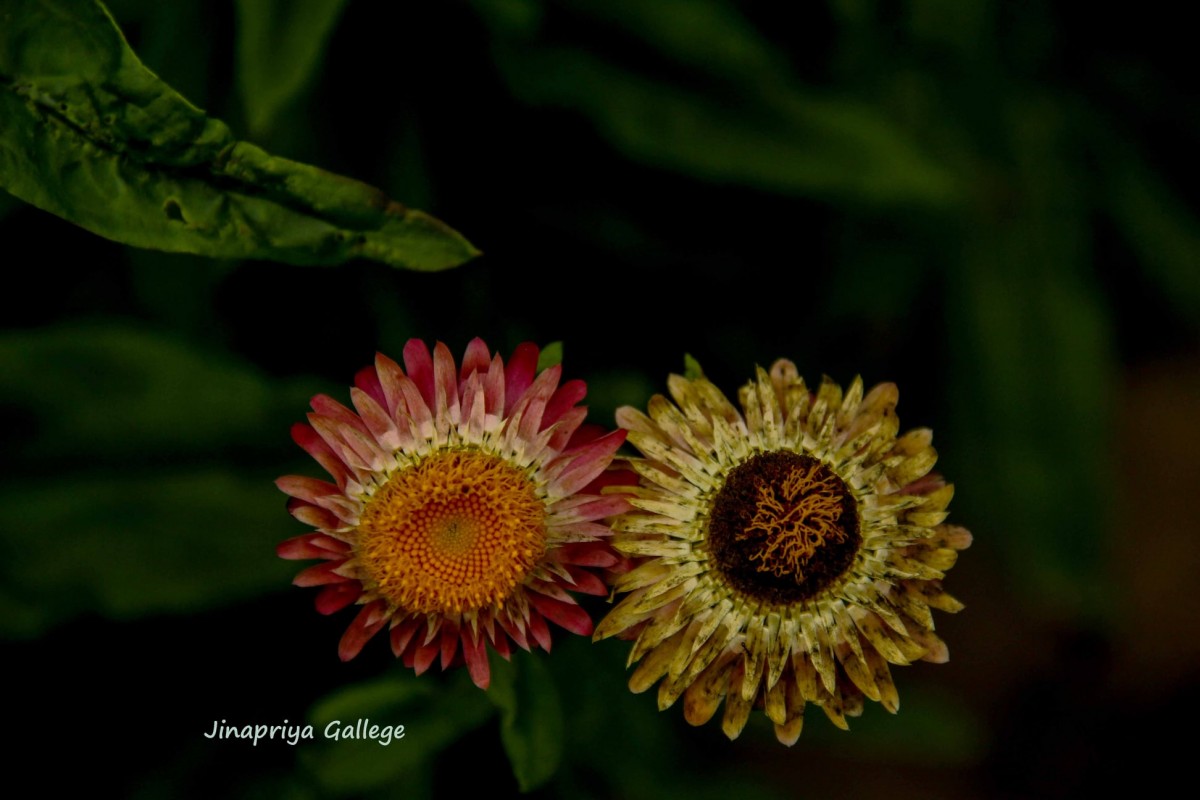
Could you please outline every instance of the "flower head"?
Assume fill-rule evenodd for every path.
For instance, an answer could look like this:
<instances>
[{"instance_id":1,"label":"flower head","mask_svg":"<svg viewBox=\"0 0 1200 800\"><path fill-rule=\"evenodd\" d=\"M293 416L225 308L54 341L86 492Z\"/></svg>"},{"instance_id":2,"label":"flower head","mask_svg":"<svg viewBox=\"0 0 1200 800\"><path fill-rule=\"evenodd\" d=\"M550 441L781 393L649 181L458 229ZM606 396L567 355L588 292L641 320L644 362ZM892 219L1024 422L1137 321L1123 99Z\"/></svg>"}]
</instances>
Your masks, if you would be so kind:
<instances>
[{"instance_id":1,"label":"flower head","mask_svg":"<svg viewBox=\"0 0 1200 800\"><path fill-rule=\"evenodd\" d=\"M964 528L942 524L954 489L930 471L936 460L928 428L898 436L897 387L881 383L864 396L862 380L856 379L846 392L828 379L812 394L789 361L781 360L740 389L740 412L709 380L671 376L668 384L674 403L659 395L651 399L647 415L628 407L618 410L618 421L645 457L630 462L640 481L630 494L631 511L614 521L614 546L641 563L615 580L615 590L628 593L598 626L595 639L618 634L635 639L628 663L639 663L629 684L638 693L659 682L658 705L664 710L682 696L686 720L699 726L710 719L724 699L723 731L731 738L739 736L753 707L763 707L782 743L793 744L800 735L806 703L817 704L838 727L861 712L867 697L895 713L899 698L887 665L948 659L947 646L935 635L931 608L954 612L962 607L939 583L972 538Z\"/></svg>"},{"instance_id":2,"label":"flower head","mask_svg":"<svg viewBox=\"0 0 1200 800\"><path fill-rule=\"evenodd\" d=\"M276 484L291 497L290 513L317 530L282 543L278 555L290 559L322 559L324 563L304 569L294 581L299 586L323 586L315 601L318 611L328 615L355 603L362 607L342 638L338 652L344 661L354 657L371 637L388 627L393 653L420 675L438 659L443 669L463 660L476 684L485 689L491 680L485 642L506 658L511 646L551 648L548 621L581 635L592 633L592 622L568 592L606 595L606 586L590 569L612 567L620 560L607 544L611 531L601 520L629 509L624 497L599 495L605 471L626 435L622 430L603 435L583 425L585 385L577 379L561 384L558 365L537 373L538 347L520 344L507 364L478 338L469 344L459 369L444 343L431 350L415 339L403 349L404 368L383 354L356 376L351 409L322 394L314 398L308 424L295 425L292 437L333 477L333 483L302 476L283 476Z\"/></svg>"}]
</instances>

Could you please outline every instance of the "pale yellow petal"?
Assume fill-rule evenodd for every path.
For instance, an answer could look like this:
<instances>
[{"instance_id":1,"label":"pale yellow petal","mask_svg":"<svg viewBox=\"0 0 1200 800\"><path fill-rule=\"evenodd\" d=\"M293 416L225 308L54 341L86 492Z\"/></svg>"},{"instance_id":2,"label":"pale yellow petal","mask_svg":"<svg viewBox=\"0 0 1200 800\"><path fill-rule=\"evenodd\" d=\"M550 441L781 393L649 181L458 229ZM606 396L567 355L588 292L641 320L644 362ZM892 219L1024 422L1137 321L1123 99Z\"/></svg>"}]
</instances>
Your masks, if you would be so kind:
<instances>
[{"instance_id":1,"label":"pale yellow petal","mask_svg":"<svg viewBox=\"0 0 1200 800\"><path fill-rule=\"evenodd\" d=\"M734 662L729 679L729 689L726 696L725 711L722 722L722 730L729 739L737 739L747 722L753 702L743 699L737 688L743 681L744 667L740 659Z\"/></svg>"},{"instance_id":2,"label":"pale yellow petal","mask_svg":"<svg viewBox=\"0 0 1200 800\"><path fill-rule=\"evenodd\" d=\"M641 662L629 680L629 686L632 692L641 693L647 690L664 675L684 632L680 631L674 636L661 644L649 653Z\"/></svg>"},{"instance_id":3,"label":"pale yellow petal","mask_svg":"<svg viewBox=\"0 0 1200 800\"><path fill-rule=\"evenodd\" d=\"M787 718L786 691L786 683L778 682L773 687L766 689L764 704L765 713L771 721L778 725L786 724Z\"/></svg>"},{"instance_id":4,"label":"pale yellow petal","mask_svg":"<svg viewBox=\"0 0 1200 800\"><path fill-rule=\"evenodd\" d=\"M880 654L871 648L864 648L864 655L871 667L875 684L879 690L881 703L885 709L894 714L899 710L899 697L887 663Z\"/></svg>"}]
</instances>

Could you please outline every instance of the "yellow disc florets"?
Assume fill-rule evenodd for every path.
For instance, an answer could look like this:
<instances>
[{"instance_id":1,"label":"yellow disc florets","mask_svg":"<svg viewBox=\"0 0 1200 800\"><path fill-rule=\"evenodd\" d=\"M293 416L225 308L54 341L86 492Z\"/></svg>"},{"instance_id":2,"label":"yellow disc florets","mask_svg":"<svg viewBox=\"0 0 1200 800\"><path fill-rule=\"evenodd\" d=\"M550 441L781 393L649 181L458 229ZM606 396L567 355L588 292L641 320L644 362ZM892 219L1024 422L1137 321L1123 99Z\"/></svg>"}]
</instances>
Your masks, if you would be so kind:
<instances>
[{"instance_id":1,"label":"yellow disc florets","mask_svg":"<svg viewBox=\"0 0 1200 800\"><path fill-rule=\"evenodd\" d=\"M400 608L419 613L456 613L480 609L503 602L541 559L546 547L545 506L527 475L498 456L476 449L457 449L434 454L415 465L395 472L367 501L358 526L357 556L377 592Z\"/></svg>"}]
</instances>

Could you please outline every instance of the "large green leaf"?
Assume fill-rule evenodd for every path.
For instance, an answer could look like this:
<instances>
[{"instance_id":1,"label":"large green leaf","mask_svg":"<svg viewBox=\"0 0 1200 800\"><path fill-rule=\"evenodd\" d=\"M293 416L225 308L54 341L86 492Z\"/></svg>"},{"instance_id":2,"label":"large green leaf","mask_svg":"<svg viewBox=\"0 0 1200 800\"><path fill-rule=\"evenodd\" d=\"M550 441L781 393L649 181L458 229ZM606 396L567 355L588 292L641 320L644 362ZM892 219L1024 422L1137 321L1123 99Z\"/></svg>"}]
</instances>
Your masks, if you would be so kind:
<instances>
[{"instance_id":1,"label":"large green leaf","mask_svg":"<svg viewBox=\"0 0 1200 800\"><path fill-rule=\"evenodd\" d=\"M554 776L563 755L564 735L564 720L560 701L551 674L536 655L516 654L512 663L494 658L492 666L492 682L488 696L501 711L501 737L520 789L525 792L538 788Z\"/></svg>"},{"instance_id":2,"label":"large green leaf","mask_svg":"<svg viewBox=\"0 0 1200 800\"><path fill-rule=\"evenodd\" d=\"M133 53L103 6L92 0L4 0L0 8L0 186L24 200L111 239L135 246L229 258L267 258L299 264L338 263L358 256L412 269L437 270L454 266L478 254L465 239L435 218L405 207L363 183L270 154L249 143L235 140L227 126L196 108L149 71Z\"/></svg>"},{"instance_id":3,"label":"large green leaf","mask_svg":"<svg viewBox=\"0 0 1200 800\"><path fill-rule=\"evenodd\" d=\"M313 74L321 58L325 45L343 10L346 0L238 0L238 75L246 115L252 134L261 135L268 133L280 110L298 95Z\"/></svg>"}]
</instances>

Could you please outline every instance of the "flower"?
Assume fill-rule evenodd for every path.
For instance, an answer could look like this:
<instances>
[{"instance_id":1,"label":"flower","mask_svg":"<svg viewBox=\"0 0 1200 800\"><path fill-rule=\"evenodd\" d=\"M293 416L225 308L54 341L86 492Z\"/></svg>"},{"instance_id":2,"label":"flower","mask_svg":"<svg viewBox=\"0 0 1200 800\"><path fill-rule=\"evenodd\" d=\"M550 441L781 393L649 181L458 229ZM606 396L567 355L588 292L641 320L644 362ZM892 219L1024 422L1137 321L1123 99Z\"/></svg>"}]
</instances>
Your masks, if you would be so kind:
<instances>
[{"instance_id":1,"label":"flower","mask_svg":"<svg viewBox=\"0 0 1200 800\"><path fill-rule=\"evenodd\" d=\"M839 728L862 711L865 696L896 713L899 698L887 665L948 660L947 646L935 635L931 608L955 612L963 606L943 590L940 581L972 538L964 528L943 524L954 488L930 471L936 460L929 429L917 429L898 438L897 387L887 382L865 394L857 377L846 392L828 378L811 394L792 363L782 359L740 389L740 413L711 381L671 376L668 384L674 403L659 395L649 400L649 416L626 406L616 418L644 457L630 462L640 481L630 494L631 510L613 522L615 548L641 562L614 582L615 591L628 593L597 627L595 640L618 634L635 639L628 664L639 663L628 685L640 693L659 681L658 706L664 710L682 696L686 720L697 726L709 721L724 698L723 732L732 739L741 733L752 707L763 707L780 741L791 746L800 735L806 703L818 705Z\"/></svg>"},{"instance_id":2,"label":"flower","mask_svg":"<svg viewBox=\"0 0 1200 800\"><path fill-rule=\"evenodd\" d=\"M552 647L547 620L580 635L591 635L591 619L568 592L605 595L608 589L591 569L612 567L621 560L607 544L612 532L601 520L629 509L622 496L599 496L611 458L626 436L622 430L602 435L582 424L587 410L578 406L587 389L581 380L561 381L559 365L537 372L538 348L528 343L518 346L507 364L478 338L468 345L459 371L446 345L410 340L403 350L404 368L383 354L357 375L350 393L354 411L323 394L313 397L309 423L293 426L293 438L335 479L333 483L302 476L285 476L276 483L290 497L290 513L317 530L282 543L277 551L282 558L324 560L300 572L294 584L323 587L316 599L317 611L329 615L357 602L361 609L339 642L340 658L351 660L371 637L388 626L393 653L419 675L440 659L443 670L464 660L474 683L485 690L491 680L485 642L507 659L511 642L524 649Z\"/></svg>"}]
</instances>

